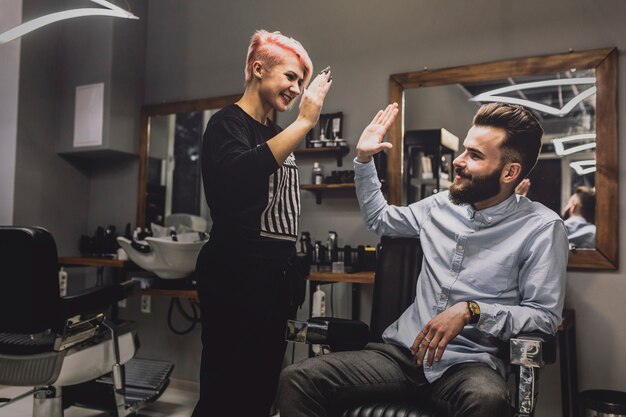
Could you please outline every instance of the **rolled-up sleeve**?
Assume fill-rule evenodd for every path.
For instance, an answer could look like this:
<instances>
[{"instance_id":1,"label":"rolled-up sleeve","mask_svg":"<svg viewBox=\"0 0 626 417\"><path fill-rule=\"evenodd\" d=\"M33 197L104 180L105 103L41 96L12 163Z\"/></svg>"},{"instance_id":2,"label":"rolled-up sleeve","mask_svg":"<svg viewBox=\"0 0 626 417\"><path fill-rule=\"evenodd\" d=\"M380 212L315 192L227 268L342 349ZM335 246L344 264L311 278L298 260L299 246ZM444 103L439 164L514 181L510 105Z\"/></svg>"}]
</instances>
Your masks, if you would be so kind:
<instances>
[{"instance_id":1,"label":"rolled-up sleeve","mask_svg":"<svg viewBox=\"0 0 626 417\"><path fill-rule=\"evenodd\" d=\"M428 199L403 207L388 205L381 190L381 184L378 178L376 169L373 161L366 163L359 163L355 158L354 163L356 192L361 212L367 227L379 235L413 237L419 237L421 224L428 208Z\"/></svg>"},{"instance_id":2,"label":"rolled-up sleeve","mask_svg":"<svg viewBox=\"0 0 626 417\"><path fill-rule=\"evenodd\" d=\"M524 332L539 331L549 334L555 334L562 319L562 314L566 281L566 271L568 259L568 243L565 229L561 221L551 221L527 240L524 250L524 261L520 269L518 282L520 297L519 305L506 305L486 303L478 301L481 311L481 315L477 327L482 331L503 340L507 340L516 335Z\"/></svg>"}]
</instances>

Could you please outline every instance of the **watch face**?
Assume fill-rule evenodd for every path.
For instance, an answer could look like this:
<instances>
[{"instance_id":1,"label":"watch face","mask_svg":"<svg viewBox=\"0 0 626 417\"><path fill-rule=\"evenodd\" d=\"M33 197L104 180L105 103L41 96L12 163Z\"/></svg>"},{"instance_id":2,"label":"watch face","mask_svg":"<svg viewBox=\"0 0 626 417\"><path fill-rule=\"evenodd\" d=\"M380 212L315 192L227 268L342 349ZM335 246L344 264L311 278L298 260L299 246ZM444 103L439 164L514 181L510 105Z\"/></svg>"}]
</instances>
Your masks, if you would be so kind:
<instances>
[{"instance_id":1,"label":"watch face","mask_svg":"<svg viewBox=\"0 0 626 417\"><path fill-rule=\"evenodd\" d=\"M475 323L479 320L480 314L480 308L476 302L472 301L468 301L468 307L470 314L470 323Z\"/></svg>"}]
</instances>

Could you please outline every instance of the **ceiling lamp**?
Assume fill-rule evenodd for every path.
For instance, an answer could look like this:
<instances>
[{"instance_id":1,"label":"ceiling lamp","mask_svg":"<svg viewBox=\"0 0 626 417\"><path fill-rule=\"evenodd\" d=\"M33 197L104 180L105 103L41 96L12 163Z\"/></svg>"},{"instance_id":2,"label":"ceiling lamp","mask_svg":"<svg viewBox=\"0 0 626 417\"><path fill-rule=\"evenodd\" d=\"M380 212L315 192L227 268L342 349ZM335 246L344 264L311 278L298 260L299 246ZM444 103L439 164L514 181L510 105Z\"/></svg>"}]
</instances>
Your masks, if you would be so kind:
<instances>
[{"instance_id":1,"label":"ceiling lamp","mask_svg":"<svg viewBox=\"0 0 626 417\"><path fill-rule=\"evenodd\" d=\"M570 167L575 170L576 173L580 176L587 174L592 173L596 171L596 160L583 160L570 163Z\"/></svg>"},{"instance_id":2,"label":"ceiling lamp","mask_svg":"<svg viewBox=\"0 0 626 417\"><path fill-rule=\"evenodd\" d=\"M595 85L596 81L596 77L581 77L583 78L557 79L518 84L497 89L482 93L471 98L470 101L485 102L500 102L519 105L541 111L545 113L557 116L563 116L570 112L577 104L596 93L596 89ZM560 109L530 100L498 95L515 91L530 90L528 89L568 85L580 85L583 84L593 84L593 86L585 90L573 98Z\"/></svg>"},{"instance_id":3,"label":"ceiling lamp","mask_svg":"<svg viewBox=\"0 0 626 417\"><path fill-rule=\"evenodd\" d=\"M595 138L596 140L596 133L590 133L588 134L578 134L560 138L556 138L552 140L555 148L555 153L560 156L568 155L586 150L592 149L596 147ZM580 145L572 146L566 149L564 145L565 143L569 143L571 142L582 142ZM594 142L583 142L591 139Z\"/></svg>"},{"instance_id":4,"label":"ceiling lamp","mask_svg":"<svg viewBox=\"0 0 626 417\"><path fill-rule=\"evenodd\" d=\"M84 8L68 10L54 13L42 16L21 24L0 34L0 44L9 42L26 34L49 24L63 20L79 17L88 16L107 16L124 18L129 19L138 19L138 17L127 11L105 0L89 0L106 8L105 9L95 8Z\"/></svg>"}]
</instances>

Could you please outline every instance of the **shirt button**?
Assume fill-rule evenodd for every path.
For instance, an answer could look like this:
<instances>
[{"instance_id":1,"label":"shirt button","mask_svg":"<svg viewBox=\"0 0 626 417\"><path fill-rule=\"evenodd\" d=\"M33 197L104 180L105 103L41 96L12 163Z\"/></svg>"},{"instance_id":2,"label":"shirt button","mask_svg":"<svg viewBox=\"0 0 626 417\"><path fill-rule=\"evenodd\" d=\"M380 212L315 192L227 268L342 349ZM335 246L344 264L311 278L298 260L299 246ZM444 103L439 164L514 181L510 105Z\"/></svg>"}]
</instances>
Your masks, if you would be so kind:
<instances>
[{"instance_id":1,"label":"shirt button","mask_svg":"<svg viewBox=\"0 0 626 417\"><path fill-rule=\"evenodd\" d=\"M457 248L459 251L463 251L464 248L463 245L458 245Z\"/></svg>"},{"instance_id":2,"label":"shirt button","mask_svg":"<svg viewBox=\"0 0 626 417\"><path fill-rule=\"evenodd\" d=\"M492 221L492 217L491 216L487 218L488 222L491 222Z\"/></svg>"}]
</instances>

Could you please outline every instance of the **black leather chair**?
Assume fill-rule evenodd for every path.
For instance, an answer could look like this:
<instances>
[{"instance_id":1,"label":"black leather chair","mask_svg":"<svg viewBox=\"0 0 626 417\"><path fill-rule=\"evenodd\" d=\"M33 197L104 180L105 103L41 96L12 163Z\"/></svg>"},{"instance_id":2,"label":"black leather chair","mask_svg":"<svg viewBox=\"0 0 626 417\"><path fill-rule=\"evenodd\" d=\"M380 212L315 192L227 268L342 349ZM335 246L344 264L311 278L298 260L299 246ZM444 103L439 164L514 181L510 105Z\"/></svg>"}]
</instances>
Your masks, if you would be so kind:
<instances>
[{"instance_id":1,"label":"black leather chair","mask_svg":"<svg viewBox=\"0 0 626 417\"><path fill-rule=\"evenodd\" d=\"M314 317L305 322L291 321L288 326L287 340L323 345L323 351L336 351L362 348L368 341L382 342L382 334L386 328L398 318L414 300L417 280L421 269L423 254L419 240L415 238L397 238L383 237L378 248L378 256L369 333L365 324L357 321L324 317ZM503 356L509 356L510 362L514 367L517 388L513 406L515 416L533 416L537 387L537 369L547 363L553 363L556 358L556 337L539 334L518 335L503 345ZM423 402L374 402L338 411L332 417L439 417L430 404Z\"/></svg>"},{"instance_id":2,"label":"black leather chair","mask_svg":"<svg viewBox=\"0 0 626 417\"><path fill-rule=\"evenodd\" d=\"M34 398L33 415L37 417L62 417L64 407L75 404L88 405L89 394L83 390L87 386L97 386L99 391L92 396L97 397L101 406L119 416L124 416L135 412L149 401L157 398L166 385L173 365L159 362L160 388L150 391L151 395L136 395L140 389L128 383L138 375L144 376L152 370L146 369L145 362L132 359L138 346L136 335L129 325L109 322L105 317L111 305L131 294L134 286L132 282L96 287L65 297L60 297L57 250L53 237L45 229L32 227L0 226L0 385L35 387L31 391L12 399L3 399L0 408L32 394ZM76 402L70 402L68 397L77 390L81 391L80 399L75 395ZM141 389L145 392L149 391L145 385Z\"/></svg>"}]
</instances>

